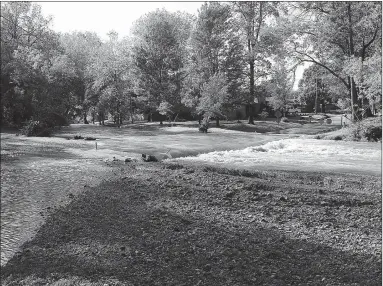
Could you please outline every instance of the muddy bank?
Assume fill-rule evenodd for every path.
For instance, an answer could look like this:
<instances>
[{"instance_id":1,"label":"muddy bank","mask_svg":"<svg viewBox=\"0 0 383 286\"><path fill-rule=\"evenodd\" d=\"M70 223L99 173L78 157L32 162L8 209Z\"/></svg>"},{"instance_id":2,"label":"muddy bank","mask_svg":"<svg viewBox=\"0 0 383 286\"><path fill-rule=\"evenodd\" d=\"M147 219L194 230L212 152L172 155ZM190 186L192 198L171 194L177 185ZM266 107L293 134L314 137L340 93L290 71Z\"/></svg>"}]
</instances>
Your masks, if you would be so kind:
<instances>
[{"instance_id":1,"label":"muddy bank","mask_svg":"<svg viewBox=\"0 0 383 286\"><path fill-rule=\"evenodd\" d=\"M33 240L23 245L22 250L2 268L2 285L25 282L29 285L62 281L70 283L81 281L88 285L99 282L117 285L381 285L381 177L338 174L285 172L229 171L225 169L184 167L180 165L153 163L136 163L127 165L117 165L113 167L120 175L120 179L106 182L79 195L70 204L55 211L41 228Z\"/></svg>"}]
</instances>

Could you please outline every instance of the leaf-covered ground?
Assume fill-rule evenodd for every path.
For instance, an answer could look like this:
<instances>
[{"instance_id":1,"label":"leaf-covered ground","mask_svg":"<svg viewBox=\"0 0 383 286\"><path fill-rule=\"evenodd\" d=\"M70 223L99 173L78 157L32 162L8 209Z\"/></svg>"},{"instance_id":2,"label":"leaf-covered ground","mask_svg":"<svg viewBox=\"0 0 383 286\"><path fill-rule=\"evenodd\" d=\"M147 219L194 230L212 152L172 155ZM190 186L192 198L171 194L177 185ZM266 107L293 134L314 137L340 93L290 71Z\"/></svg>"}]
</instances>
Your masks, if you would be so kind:
<instances>
[{"instance_id":1,"label":"leaf-covered ground","mask_svg":"<svg viewBox=\"0 0 383 286\"><path fill-rule=\"evenodd\" d=\"M2 268L2 285L233 285L381 285L381 177L338 174L270 171L239 171L206 167L184 167L180 165L157 163L131 163L124 165L117 162L112 167L121 179L107 181L75 197L71 203L54 211L33 240L23 245L22 250Z\"/></svg>"}]
</instances>

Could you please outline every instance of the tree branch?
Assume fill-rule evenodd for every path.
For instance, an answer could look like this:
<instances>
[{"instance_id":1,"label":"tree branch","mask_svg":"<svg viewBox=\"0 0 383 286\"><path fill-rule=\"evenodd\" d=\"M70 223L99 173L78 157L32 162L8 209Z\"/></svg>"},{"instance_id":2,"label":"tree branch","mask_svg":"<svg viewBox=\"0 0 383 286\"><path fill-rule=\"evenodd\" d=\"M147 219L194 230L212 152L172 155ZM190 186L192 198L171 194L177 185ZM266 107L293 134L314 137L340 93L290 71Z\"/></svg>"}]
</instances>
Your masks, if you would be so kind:
<instances>
[{"instance_id":1,"label":"tree branch","mask_svg":"<svg viewBox=\"0 0 383 286\"><path fill-rule=\"evenodd\" d=\"M324 68L330 72L333 75L337 78L348 88L349 88L349 86L347 82L341 77L331 69L324 64L319 62L311 56L307 54L297 51L295 47L295 52L305 57L308 57L309 59L298 59L302 62L311 62L316 64Z\"/></svg>"},{"instance_id":2,"label":"tree branch","mask_svg":"<svg viewBox=\"0 0 383 286\"><path fill-rule=\"evenodd\" d=\"M375 30L373 38L366 44L363 45L362 52L362 57L363 59L361 60L364 60L365 51L369 48L368 47L375 41L379 28L379 24Z\"/></svg>"}]
</instances>

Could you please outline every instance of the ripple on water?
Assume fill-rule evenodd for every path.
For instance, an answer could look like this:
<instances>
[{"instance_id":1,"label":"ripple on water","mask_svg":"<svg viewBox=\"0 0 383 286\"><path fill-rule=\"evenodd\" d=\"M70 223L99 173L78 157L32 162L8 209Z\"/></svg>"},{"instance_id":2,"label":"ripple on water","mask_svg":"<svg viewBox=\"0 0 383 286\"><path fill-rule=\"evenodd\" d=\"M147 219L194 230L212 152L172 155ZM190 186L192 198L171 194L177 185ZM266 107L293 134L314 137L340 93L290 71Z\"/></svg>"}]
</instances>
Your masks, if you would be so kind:
<instances>
[{"instance_id":1,"label":"ripple on water","mask_svg":"<svg viewBox=\"0 0 383 286\"><path fill-rule=\"evenodd\" d=\"M1 172L2 176L1 183L1 265L3 265L15 254L21 245L34 236L41 225L44 221L44 216L41 214L46 214L48 207L52 209L57 206L67 204L69 201L68 195L71 193L75 195L82 191L86 184L91 186L99 183L111 170L101 165L95 160L73 159L58 160L54 158L45 158L41 157L12 161L6 161L1 163Z\"/></svg>"}]
</instances>

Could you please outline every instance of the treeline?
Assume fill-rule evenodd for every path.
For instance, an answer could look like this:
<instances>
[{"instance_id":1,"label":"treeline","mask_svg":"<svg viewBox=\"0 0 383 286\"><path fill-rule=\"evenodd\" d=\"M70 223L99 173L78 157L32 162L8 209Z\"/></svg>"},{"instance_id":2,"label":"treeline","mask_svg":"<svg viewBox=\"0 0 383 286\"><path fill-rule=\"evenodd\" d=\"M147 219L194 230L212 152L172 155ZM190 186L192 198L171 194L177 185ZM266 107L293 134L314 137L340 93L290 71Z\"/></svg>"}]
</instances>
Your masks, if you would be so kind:
<instances>
[{"instance_id":1,"label":"treeline","mask_svg":"<svg viewBox=\"0 0 383 286\"><path fill-rule=\"evenodd\" d=\"M303 103L312 101L319 88L322 101L337 103L350 110L355 118L368 110L375 110L381 103L381 2L210 2L202 4L196 16L182 12L172 13L163 9L148 13L135 22L129 36L121 39L112 30L108 35L108 40L102 41L97 34L88 32L56 33L50 29L51 19L43 17L39 4L28 2L1 2L1 124L19 126L27 120L52 120L52 116L70 119L80 116L86 124L89 119L104 122L107 115L112 117L118 125L124 120L133 120L136 114L153 114L158 112L173 120L191 113L195 118L208 117L223 118L241 106L246 106L249 123L254 123L255 104L268 105L274 109L284 109L292 101ZM297 91L293 90L296 67L305 62L313 63L305 72Z\"/></svg>"}]
</instances>

